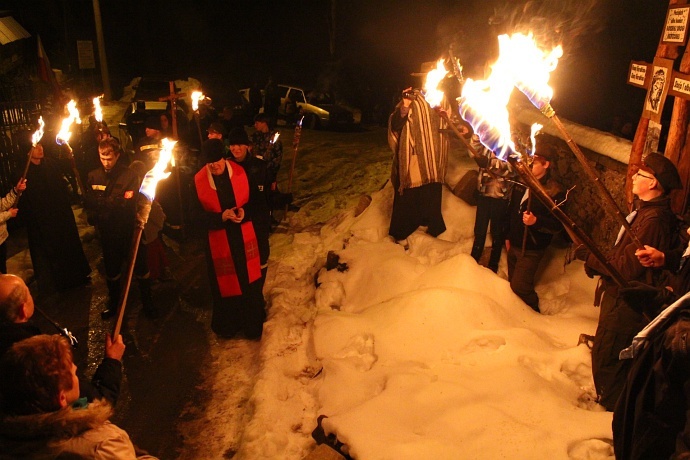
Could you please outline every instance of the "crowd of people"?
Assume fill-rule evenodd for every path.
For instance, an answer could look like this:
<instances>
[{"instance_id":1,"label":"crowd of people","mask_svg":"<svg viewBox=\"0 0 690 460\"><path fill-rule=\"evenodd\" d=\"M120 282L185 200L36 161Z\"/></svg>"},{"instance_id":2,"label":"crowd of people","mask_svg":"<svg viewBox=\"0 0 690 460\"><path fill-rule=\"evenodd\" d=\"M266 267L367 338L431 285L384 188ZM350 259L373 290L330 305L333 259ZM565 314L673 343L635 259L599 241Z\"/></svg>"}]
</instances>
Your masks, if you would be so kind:
<instances>
[{"instance_id":1,"label":"crowd of people","mask_svg":"<svg viewBox=\"0 0 690 460\"><path fill-rule=\"evenodd\" d=\"M680 176L673 162L660 153L648 153L632 177L632 191L636 198L634 210L627 217L630 229L622 227L612 248L601 257L593 254L578 241L571 241L576 255L584 261L586 275L599 278L594 305L600 308L597 329L591 341L592 369L597 403L613 413L614 448L617 458L687 458L690 454L690 346L687 339L690 328L690 297L684 298L690 287L690 264L684 263L690 256L687 226L671 209L670 192L683 187ZM458 120L457 127L479 169L476 190L476 214L471 255L478 263L482 260L488 227L493 238L487 267L497 273L503 248L507 250L508 279L512 290L529 307L540 313L539 298L535 289L539 267L555 235L563 233L565 242L573 237L550 209L565 203L565 191L551 172L558 155L557 148L538 137L528 160L531 174L550 201L531 198L532 190L511 163L498 158L498 154L481 144L470 128ZM388 120L388 138L393 154L392 180L394 195L389 234L393 240L404 245L408 236L420 227L433 237L445 232L441 203L449 143L447 124L452 120L445 101L433 109L417 90L408 87Z\"/></svg>"},{"instance_id":2,"label":"crowd of people","mask_svg":"<svg viewBox=\"0 0 690 460\"><path fill-rule=\"evenodd\" d=\"M143 178L158 160L164 136L172 137L166 114L141 117L141 134L133 143L134 151L126 152L105 123L92 121L75 156L76 170L64 169L59 154L45 154L42 142L31 148L27 172L0 202L0 375L0 458L64 458L154 458L134 447L126 432L109 422L119 393L125 344L122 335L106 338L104 359L89 382L78 374L68 339L42 332L31 319L39 308L23 278L7 273L6 261L7 220L20 215L25 219L37 293L42 298L90 283L92 271L84 252L71 205L79 199L101 247L108 298L100 316L106 321L118 313L124 294L125 266L137 224L137 205ZM228 124L222 116L209 119L199 153L182 140L177 148L187 151L187 165L194 170L188 199L194 203L192 220L203 225L210 290L213 298L211 328L218 337L260 340L266 315L263 291L270 249L269 238L277 223L272 210L290 205L291 196L278 192L277 177L282 158L282 144L269 116L257 114L251 141L244 127ZM166 249L161 237L165 222L184 223L177 196L159 188L144 226L133 270L144 318L155 319L161 314L152 292L153 279L168 280Z\"/></svg>"},{"instance_id":3,"label":"crowd of people","mask_svg":"<svg viewBox=\"0 0 690 460\"><path fill-rule=\"evenodd\" d=\"M90 381L79 375L67 338L45 334L30 321L38 307L24 280L6 272L7 220L21 215L27 222L29 246L37 289L42 293L64 291L90 282L91 268L82 247L71 205L78 182L86 184L79 194L101 247L109 300L100 316L106 320L116 315L123 296L123 267L136 226L137 199L143 178L159 158L163 138L174 136L169 114L138 114L139 135L133 139L133 152L126 152L104 122L92 122L76 164L79 181L65 181L65 169L38 144L31 149L27 172L0 201L0 426L0 458L80 456L84 458L154 458L134 447L126 432L108 421L119 395L125 346L122 336L106 336L104 358ZM687 340L690 306L682 297L690 289L688 232L671 210L669 193L683 187L676 166L660 153L650 153L637 168L632 184L637 203L627 222L604 261L585 250L578 251L588 276L600 278L595 302L601 309L592 348L592 370L598 403L614 414L614 446L621 458L661 458L690 456L690 367ZM529 160L531 174L551 202L531 198L533 191L513 167L484 145L470 128L451 115L448 101L432 108L419 91L408 87L388 120L388 140L393 153L391 177L394 193L389 230L391 239L401 244L420 227L436 238L446 230L441 207L450 145L449 123L455 124L478 168L474 233L471 257L481 263L489 231L492 239L487 267L497 273L504 248L507 256L507 275L512 291L532 310L541 313L536 287L538 270L555 235L566 233L550 208L563 202L566 194L553 173L558 148L538 137ZM278 191L277 178L284 152L271 112L255 114L252 136L228 114L217 116L206 107L191 121L190 132L204 133L179 147L193 151L189 192L194 221L203 224L206 262L212 301L211 329L218 337L260 340L267 311L263 291L270 252L269 237L277 222L272 211L290 207L291 197ZM152 279L166 279L166 248L160 237L166 222L174 227L185 225L184 207L172 187L156 195L133 265L144 317L154 319L161 314L152 295ZM641 332L649 346L634 347Z\"/></svg>"}]
</instances>

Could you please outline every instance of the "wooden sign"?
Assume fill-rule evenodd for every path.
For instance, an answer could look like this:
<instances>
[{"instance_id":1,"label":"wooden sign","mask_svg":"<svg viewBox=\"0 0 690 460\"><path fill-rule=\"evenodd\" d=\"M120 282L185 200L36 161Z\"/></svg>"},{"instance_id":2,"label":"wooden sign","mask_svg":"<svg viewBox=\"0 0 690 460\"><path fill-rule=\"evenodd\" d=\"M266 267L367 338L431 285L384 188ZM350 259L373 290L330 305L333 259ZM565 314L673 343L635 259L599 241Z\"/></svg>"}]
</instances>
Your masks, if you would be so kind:
<instances>
[{"instance_id":1,"label":"wooden sign","mask_svg":"<svg viewBox=\"0 0 690 460\"><path fill-rule=\"evenodd\" d=\"M93 45L93 42L89 40L77 40L78 63L80 69L95 69L96 66Z\"/></svg>"},{"instance_id":2,"label":"wooden sign","mask_svg":"<svg viewBox=\"0 0 690 460\"><path fill-rule=\"evenodd\" d=\"M690 75L681 73L681 72L674 71L672 75L672 79L668 94L671 96L680 97L687 100L690 100Z\"/></svg>"},{"instance_id":3,"label":"wooden sign","mask_svg":"<svg viewBox=\"0 0 690 460\"><path fill-rule=\"evenodd\" d=\"M651 74L650 70L651 64L641 61L631 61L629 69L628 78L627 82L628 84L642 88L647 88L650 80L649 75Z\"/></svg>"},{"instance_id":4,"label":"wooden sign","mask_svg":"<svg viewBox=\"0 0 690 460\"><path fill-rule=\"evenodd\" d=\"M688 33L688 22L690 15L690 5L686 4L674 4L668 11L661 40L661 44L668 45L685 45Z\"/></svg>"},{"instance_id":5,"label":"wooden sign","mask_svg":"<svg viewBox=\"0 0 690 460\"><path fill-rule=\"evenodd\" d=\"M663 108L670 84L673 70L673 60L662 58L655 58L654 62L649 70L651 71L650 80L644 105L642 116L646 117L660 124Z\"/></svg>"}]
</instances>

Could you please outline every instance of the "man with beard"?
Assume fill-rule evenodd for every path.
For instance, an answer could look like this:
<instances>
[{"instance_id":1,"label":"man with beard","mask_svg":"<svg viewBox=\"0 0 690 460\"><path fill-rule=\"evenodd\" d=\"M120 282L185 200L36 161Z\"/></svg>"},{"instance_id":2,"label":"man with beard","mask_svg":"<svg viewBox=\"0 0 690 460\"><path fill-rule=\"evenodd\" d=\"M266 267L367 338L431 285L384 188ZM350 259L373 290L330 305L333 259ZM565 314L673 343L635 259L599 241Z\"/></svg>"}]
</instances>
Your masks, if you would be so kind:
<instances>
[{"instance_id":1,"label":"man with beard","mask_svg":"<svg viewBox=\"0 0 690 460\"><path fill-rule=\"evenodd\" d=\"M29 248L35 277L40 291L47 294L56 290L60 291L83 285L89 282L91 269L84 253L71 204L71 198L59 166L51 159L45 157L42 144L38 144L30 151L30 162L26 177L28 185L18 204L20 217L26 221Z\"/></svg>"},{"instance_id":2,"label":"man with beard","mask_svg":"<svg viewBox=\"0 0 690 460\"><path fill-rule=\"evenodd\" d=\"M216 145L205 153L207 163L195 176L195 183L198 200L203 211L202 217L208 230L206 254L209 279L213 299L212 330L220 337L231 338L242 332L247 339L260 339L265 318L265 303L262 292L261 255L251 214L255 201L262 199L256 196L256 189L244 169L236 163L225 159L221 140L208 140L211 146Z\"/></svg>"}]
</instances>

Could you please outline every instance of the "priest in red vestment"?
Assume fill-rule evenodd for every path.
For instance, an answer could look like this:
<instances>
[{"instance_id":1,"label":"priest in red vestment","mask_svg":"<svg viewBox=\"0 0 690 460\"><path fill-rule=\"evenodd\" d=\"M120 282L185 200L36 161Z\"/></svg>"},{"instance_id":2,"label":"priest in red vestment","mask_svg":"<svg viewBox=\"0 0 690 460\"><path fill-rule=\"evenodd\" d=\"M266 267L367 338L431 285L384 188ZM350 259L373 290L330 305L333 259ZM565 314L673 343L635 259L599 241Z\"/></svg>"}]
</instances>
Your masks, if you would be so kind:
<instances>
[{"instance_id":1,"label":"priest in red vestment","mask_svg":"<svg viewBox=\"0 0 690 460\"><path fill-rule=\"evenodd\" d=\"M265 302L262 291L260 258L258 244L252 220L254 209L253 202L261 198L254 196L247 175L241 166L224 158L225 150L221 141L216 149L211 143L205 144L207 162L195 176L195 187L208 232L206 253L209 278L213 299L212 330L219 336L229 338L241 335L249 339L260 339L265 318Z\"/></svg>"}]
</instances>

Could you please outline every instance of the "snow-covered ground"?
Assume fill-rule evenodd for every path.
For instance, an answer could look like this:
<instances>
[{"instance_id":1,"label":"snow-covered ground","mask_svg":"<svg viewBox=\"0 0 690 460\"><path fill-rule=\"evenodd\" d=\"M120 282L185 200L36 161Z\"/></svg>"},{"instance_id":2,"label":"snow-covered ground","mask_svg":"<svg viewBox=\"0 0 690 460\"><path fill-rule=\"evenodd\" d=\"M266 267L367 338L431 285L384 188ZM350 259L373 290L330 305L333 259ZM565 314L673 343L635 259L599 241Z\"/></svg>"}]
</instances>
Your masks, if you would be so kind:
<instances>
[{"instance_id":1,"label":"snow-covered ground","mask_svg":"<svg viewBox=\"0 0 690 460\"><path fill-rule=\"evenodd\" d=\"M303 143L311 136L319 139L312 148L300 150L302 184L309 185L310 200L292 217L287 232L274 234L266 295L271 307L260 350L260 366L249 402L249 417L235 459L301 459L315 446L310 436L319 415L327 415L323 426L349 447L350 454L358 459L557 458L612 458L610 416L593 402L590 353L585 345L576 346L580 333L594 333L598 310L591 306L595 282L586 277L579 261L564 267L564 251L554 251L538 285L543 315L533 312L512 293L505 278L505 259L497 276L469 258L475 210L445 190L443 208L448 230L436 240L419 231L408 239L409 249L386 238L393 194L390 184L378 191L388 175L390 153L385 148L385 131L347 134L304 132ZM456 151L446 181L453 186L473 164ZM348 269L327 271L323 268L328 250L337 252ZM354 216L360 193L369 192L373 201L363 214ZM308 192L297 187L298 198ZM372 135L381 137L371 147ZM360 171L359 182L351 174Z\"/></svg>"},{"instance_id":2,"label":"snow-covered ground","mask_svg":"<svg viewBox=\"0 0 690 460\"><path fill-rule=\"evenodd\" d=\"M508 286L504 259L498 275L476 264L470 256L474 209L445 189L442 209L448 230L437 239L418 231L410 237L406 248L386 238L394 190L389 184L382 188L390 172L390 157L383 128L354 133L304 131L297 157L294 191L301 210L291 216L271 238L271 257L265 294L270 308L261 344L244 341L219 341L213 348L213 362L204 383L212 398L183 429L191 433L182 458L222 458L232 452L236 459L302 459L316 446L310 436L319 415L326 415L323 425L359 459L413 459L504 458L595 459L612 458L610 416L594 403L590 353L585 345L576 346L580 333L593 334L599 310L591 306L595 282L586 277L579 261L564 266L564 250L554 250L537 286L543 314L535 313L515 296ZM474 164L454 148L446 182L452 187ZM281 130L286 155L280 177L283 190L293 152L291 130ZM325 271L327 252L335 251L348 269ZM354 212L363 195L371 196L371 205L359 216Z\"/></svg>"}]
</instances>

